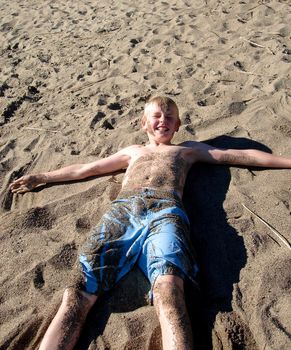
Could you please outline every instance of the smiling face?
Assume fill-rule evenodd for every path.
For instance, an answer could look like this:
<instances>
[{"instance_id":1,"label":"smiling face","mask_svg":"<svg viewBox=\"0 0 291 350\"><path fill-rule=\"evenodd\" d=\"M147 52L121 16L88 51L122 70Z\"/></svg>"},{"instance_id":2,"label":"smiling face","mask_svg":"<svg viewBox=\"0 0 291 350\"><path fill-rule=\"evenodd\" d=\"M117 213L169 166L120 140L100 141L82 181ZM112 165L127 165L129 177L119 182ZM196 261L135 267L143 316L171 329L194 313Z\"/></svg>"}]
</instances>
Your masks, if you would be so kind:
<instances>
[{"instance_id":1,"label":"smiling face","mask_svg":"<svg viewBox=\"0 0 291 350\"><path fill-rule=\"evenodd\" d=\"M161 144L170 144L175 132L177 132L181 123L179 117L179 113L176 105L170 104L166 105L154 101L146 104L144 115L142 119L142 128L147 132L149 139L150 143Z\"/></svg>"}]
</instances>

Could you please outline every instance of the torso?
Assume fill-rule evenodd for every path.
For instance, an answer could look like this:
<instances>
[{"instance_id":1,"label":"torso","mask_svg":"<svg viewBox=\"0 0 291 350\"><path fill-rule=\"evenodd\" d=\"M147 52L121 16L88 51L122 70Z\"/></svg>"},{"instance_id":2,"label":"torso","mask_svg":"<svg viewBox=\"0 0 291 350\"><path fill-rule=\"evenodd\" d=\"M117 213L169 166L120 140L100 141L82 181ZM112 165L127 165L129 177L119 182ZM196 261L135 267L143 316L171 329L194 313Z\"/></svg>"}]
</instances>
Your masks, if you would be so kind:
<instances>
[{"instance_id":1,"label":"torso","mask_svg":"<svg viewBox=\"0 0 291 350\"><path fill-rule=\"evenodd\" d=\"M145 187L156 188L162 190L173 190L182 197L183 190L188 172L195 160L195 152L191 148L180 145L172 145L168 146L161 146L157 147L145 146L134 146L129 148L128 154L130 158L129 164L123 181L122 188L124 191L137 189Z\"/></svg>"}]
</instances>

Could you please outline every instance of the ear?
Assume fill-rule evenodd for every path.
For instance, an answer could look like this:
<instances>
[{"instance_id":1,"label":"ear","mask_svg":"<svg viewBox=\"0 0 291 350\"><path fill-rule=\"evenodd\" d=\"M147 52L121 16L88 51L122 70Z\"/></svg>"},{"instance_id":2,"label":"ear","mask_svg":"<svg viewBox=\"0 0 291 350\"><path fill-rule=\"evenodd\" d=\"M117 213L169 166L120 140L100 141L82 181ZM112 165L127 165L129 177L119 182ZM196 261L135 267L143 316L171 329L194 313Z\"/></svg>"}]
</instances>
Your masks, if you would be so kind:
<instances>
[{"instance_id":1,"label":"ear","mask_svg":"<svg viewBox=\"0 0 291 350\"><path fill-rule=\"evenodd\" d=\"M175 132L179 132L178 131L181 125L181 121L179 118L176 123L175 130Z\"/></svg>"},{"instance_id":2,"label":"ear","mask_svg":"<svg viewBox=\"0 0 291 350\"><path fill-rule=\"evenodd\" d=\"M144 114L141 119L141 125L142 129L146 130L147 129L147 125L146 124L147 118L145 114Z\"/></svg>"}]
</instances>

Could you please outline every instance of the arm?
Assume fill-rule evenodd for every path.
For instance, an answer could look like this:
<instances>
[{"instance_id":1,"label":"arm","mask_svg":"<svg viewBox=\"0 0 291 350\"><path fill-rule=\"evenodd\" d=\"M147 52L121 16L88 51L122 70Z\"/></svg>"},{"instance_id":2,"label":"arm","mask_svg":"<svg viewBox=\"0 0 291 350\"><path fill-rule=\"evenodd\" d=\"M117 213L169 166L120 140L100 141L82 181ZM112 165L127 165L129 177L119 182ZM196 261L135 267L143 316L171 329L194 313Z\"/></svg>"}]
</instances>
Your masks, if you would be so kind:
<instances>
[{"instance_id":1,"label":"arm","mask_svg":"<svg viewBox=\"0 0 291 350\"><path fill-rule=\"evenodd\" d=\"M239 165L250 166L264 167L273 168L291 168L291 159L286 157L276 156L272 154L257 150L253 149L238 150L232 149L221 149L215 148L203 143L199 143L199 146L196 142L192 147L195 152L195 160L198 161L219 164Z\"/></svg>"},{"instance_id":2,"label":"arm","mask_svg":"<svg viewBox=\"0 0 291 350\"><path fill-rule=\"evenodd\" d=\"M125 153L124 150L122 150L106 158L95 161L91 163L83 164L78 164L72 165L56 170L33 175L26 175L12 182L9 187L13 193L24 193L33 189L38 186L42 184L57 182L70 181L83 179L91 176L107 174L127 167L129 162L130 156Z\"/></svg>"}]
</instances>

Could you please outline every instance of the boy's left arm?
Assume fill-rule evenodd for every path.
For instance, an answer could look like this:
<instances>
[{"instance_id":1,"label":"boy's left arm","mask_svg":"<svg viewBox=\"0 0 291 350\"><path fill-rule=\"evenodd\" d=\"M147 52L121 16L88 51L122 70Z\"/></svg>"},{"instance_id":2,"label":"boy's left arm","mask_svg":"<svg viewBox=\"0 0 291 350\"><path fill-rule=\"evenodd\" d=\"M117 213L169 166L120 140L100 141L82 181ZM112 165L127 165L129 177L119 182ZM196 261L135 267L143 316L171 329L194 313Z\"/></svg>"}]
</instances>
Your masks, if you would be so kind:
<instances>
[{"instance_id":1,"label":"boy's left arm","mask_svg":"<svg viewBox=\"0 0 291 350\"><path fill-rule=\"evenodd\" d=\"M192 147L195 152L195 160L198 161L219 164L239 165L272 168L291 168L291 158L284 157L278 156L265 152L253 149L238 150L236 149L221 149L213 147L203 143L195 143Z\"/></svg>"}]
</instances>

